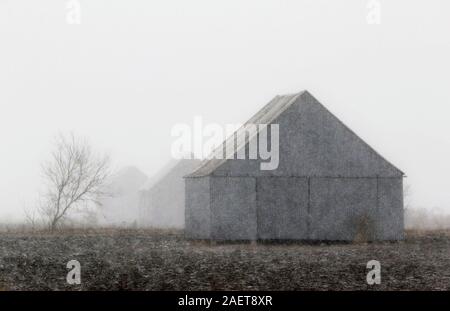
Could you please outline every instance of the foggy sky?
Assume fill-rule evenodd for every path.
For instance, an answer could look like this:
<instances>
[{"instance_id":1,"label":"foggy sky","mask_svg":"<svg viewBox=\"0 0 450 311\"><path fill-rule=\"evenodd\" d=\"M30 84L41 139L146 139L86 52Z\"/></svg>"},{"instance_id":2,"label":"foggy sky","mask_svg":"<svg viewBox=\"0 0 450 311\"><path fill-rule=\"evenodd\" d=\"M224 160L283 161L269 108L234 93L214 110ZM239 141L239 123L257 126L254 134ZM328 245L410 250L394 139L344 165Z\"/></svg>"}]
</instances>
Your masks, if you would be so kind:
<instances>
[{"instance_id":1,"label":"foggy sky","mask_svg":"<svg viewBox=\"0 0 450 311\"><path fill-rule=\"evenodd\" d=\"M40 184L40 162L48 156L52 137L59 131L71 130L90 138L96 148L110 153L116 167L134 164L150 176L170 159L171 127L178 122L192 124L194 115L202 116L205 122L242 123L277 94L292 93L307 89L332 112L387 159L407 174L406 183L411 184L412 205L429 208L437 207L450 212L450 198L447 179L450 168L449 109L450 101L450 20L448 16L450 2L444 0L420 1L381 0L381 25L368 25L366 0L325 1L275 0L190 0L149 1L145 0L81 0L81 25L66 24L66 0L1 0L0 9L0 221L21 217L23 205L32 204Z\"/></svg>"}]
</instances>

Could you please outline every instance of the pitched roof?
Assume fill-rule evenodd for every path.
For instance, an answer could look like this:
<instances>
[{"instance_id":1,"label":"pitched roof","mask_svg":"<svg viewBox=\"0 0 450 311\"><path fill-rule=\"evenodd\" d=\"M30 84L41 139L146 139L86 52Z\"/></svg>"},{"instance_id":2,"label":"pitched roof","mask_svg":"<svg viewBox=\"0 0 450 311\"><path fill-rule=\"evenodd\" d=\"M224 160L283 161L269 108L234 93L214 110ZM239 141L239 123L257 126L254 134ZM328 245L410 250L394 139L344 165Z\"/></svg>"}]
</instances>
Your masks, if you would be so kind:
<instances>
[{"instance_id":1,"label":"pitched roof","mask_svg":"<svg viewBox=\"0 0 450 311\"><path fill-rule=\"evenodd\" d=\"M155 175L150 178L140 187L139 191L143 192L147 192L156 189L167 181L178 180L186 174L191 172L198 167L201 161L197 159L181 159L179 160L171 160L159 171Z\"/></svg>"},{"instance_id":2,"label":"pitched roof","mask_svg":"<svg viewBox=\"0 0 450 311\"><path fill-rule=\"evenodd\" d=\"M299 96L307 91L303 91L298 93L285 95L277 95L267 104L261 109L242 126L225 140L222 145L214 150L199 166L195 171L184 177L197 177L206 176L210 174L228 160L222 155L222 159L214 158L214 155L222 153L226 150L234 150L236 152L245 146L250 139L256 135L257 135L261 128L257 126L257 131L250 137L246 137L246 135L236 135L236 133L247 130L251 125L260 124L269 124L275 120L278 116L294 103ZM237 136L237 148L231 148L235 145L235 136Z\"/></svg>"}]
</instances>

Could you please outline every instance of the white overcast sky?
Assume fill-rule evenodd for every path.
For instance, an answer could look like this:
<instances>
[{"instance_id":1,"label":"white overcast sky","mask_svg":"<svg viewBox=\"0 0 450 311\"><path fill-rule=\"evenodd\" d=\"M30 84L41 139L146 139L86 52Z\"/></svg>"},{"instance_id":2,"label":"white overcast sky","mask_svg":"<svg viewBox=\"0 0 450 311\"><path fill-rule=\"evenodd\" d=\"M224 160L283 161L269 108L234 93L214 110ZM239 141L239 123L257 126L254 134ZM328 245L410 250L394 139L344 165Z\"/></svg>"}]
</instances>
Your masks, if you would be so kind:
<instances>
[{"instance_id":1,"label":"white overcast sky","mask_svg":"<svg viewBox=\"0 0 450 311\"><path fill-rule=\"evenodd\" d=\"M367 0L318 1L284 0L81 0L81 25L69 25L66 21L66 0L0 0L0 221L21 217L23 205L32 202L40 183L39 164L49 153L53 136L59 131L72 130L91 139L96 148L110 153L117 167L134 164L150 176L170 159L171 127L178 122L192 123L195 115L203 116L205 122L230 123L243 122L275 95L307 89L327 107L385 157L408 175L406 182L411 185L413 205L428 208L437 207L450 212L450 192L447 188L450 168L450 0L381 0L381 24L367 24Z\"/></svg>"}]
</instances>

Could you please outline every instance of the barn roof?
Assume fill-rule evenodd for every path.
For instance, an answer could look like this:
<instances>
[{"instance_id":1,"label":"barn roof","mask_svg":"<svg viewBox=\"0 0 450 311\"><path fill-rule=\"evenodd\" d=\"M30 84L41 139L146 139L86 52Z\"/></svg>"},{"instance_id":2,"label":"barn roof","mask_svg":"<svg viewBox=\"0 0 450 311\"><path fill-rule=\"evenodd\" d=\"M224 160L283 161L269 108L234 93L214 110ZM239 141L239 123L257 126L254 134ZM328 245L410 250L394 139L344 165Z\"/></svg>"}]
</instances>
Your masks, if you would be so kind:
<instances>
[{"instance_id":1,"label":"barn roof","mask_svg":"<svg viewBox=\"0 0 450 311\"><path fill-rule=\"evenodd\" d=\"M165 183L170 183L174 180L178 179L186 174L191 172L198 167L201 161L197 159L182 159L178 160L173 160L167 163L162 169L149 179L140 187L139 191L143 192L147 192L152 191L159 188Z\"/></svg>"},{"instance_id":2,"label":"barn roof","mask_svg":"<svg viewBox=\"0 0 450 311\"><path fill-rule=\"evenodd\" d=\"M231 135L223 142L222 146L215 149L208 158L202 161L195 171L185 176L186 177L199 177L208 176L228 160L233 160L223 157L220 159L214 158L215 155L226 150L234 150L235 153L246 145L253 137L257 135L262 128L258 127L251 137L244 135L235 135L239 132L246 129L251 125L260 124L270 124L287 109L296 102L298 98L304 95L313 98L313 96L307 91L305 90L298 93L283 95L277 95L267 104L254 115L247 122ZM390 164L394 169L398 171L400 175L405 175L402 171L393 165L377 152L343 123L338 118L337 120L358 138L361 142L365 144L383 160ZM235 143L235 137L237 136L236 149L230 149Z\"/></svg>"}]
</instances>

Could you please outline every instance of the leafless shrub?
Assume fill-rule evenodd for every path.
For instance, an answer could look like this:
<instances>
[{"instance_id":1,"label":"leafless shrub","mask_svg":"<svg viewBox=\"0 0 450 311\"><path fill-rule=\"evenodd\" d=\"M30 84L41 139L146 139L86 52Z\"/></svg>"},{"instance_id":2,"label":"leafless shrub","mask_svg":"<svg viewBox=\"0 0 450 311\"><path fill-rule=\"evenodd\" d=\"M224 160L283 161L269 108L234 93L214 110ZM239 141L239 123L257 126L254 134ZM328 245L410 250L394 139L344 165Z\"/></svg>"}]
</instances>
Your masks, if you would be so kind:
<instances>
[{"instance_id":1,"label":"leafless shrub","mask_svg":"<svg viewBox=\"0 0 450 311\"><path fill-rule=\"evenodd\" d=\"M33 232L36 230L39 225L39 217L38 212L36 209L24 208L25 223L27 228L28 228Z\"/></svg>"},{"instance_id":2,"label":"leafless shrub","mask_svg":"<svg viewBox=\"0 0 450 311\"><path fill-rule=\"evenodd\" d=\"M367 215L365 214L357 218L356 223L356 233L353 242L358 243L363 243L374 240L374 233L373 222L371 218Z\"/></svg>"}]
</instances>

